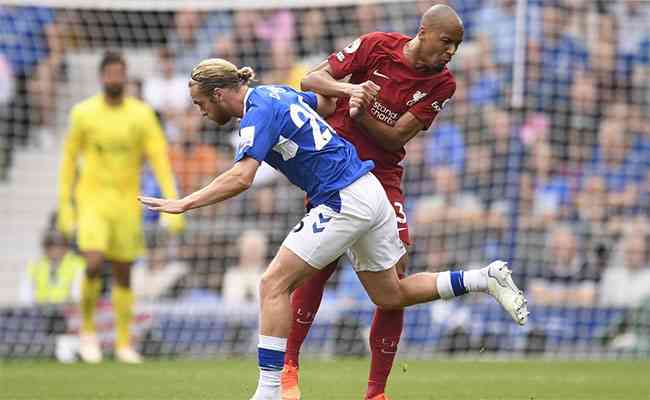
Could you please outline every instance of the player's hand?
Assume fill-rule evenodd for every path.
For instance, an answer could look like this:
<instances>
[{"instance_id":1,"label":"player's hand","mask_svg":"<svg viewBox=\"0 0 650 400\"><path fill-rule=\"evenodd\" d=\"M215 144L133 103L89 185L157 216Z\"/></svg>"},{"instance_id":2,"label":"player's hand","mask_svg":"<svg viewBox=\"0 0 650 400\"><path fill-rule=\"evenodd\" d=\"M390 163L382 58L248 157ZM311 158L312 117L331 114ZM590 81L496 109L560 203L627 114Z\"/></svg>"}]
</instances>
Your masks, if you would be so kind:
<instances>
[{"instance_id":1,"label":"player's hand","mask_svg":"<svg viewBox=\"0 0 650 400\"><path fill-rule=\"evenodd\" d=\"M350 87L349 93L349 97L354 98L352 97L359 98L363 102L365 106L370 106L379 92L381 88L377 84L372 81L367 81L360 84L352 85Z\"/></svg>"},{"instance_id":2,"label":"player's hand","mask_svg":"<svg viewBox=\"0 0 650 400\"><path fill-rule=\"evenodd\" d=\"M360 115L363 110L367 109L371 105L381 88L375 83L371 81L367 81L357 85L352 85L349 92L350 98L349 103L350 115L353 119Z\"/></svg>"},{"instance_id":3,"label":"player's hand","mask_svg":"<svg viewBox=\"0 0 650 400\"><path fill-rule=\"evenodd\" d=\"M361 115L361 113L365 111L365 105L363 101L359 98L357 97L350 97L349 102L349 112L351 119L355 119Z\"/></svg>"},{"instance_id":4,"label":"player's hand","mask_svg":"<svg viewBox=\"0 0 650 400\"><path fill-rule=\"evenodd\" d=\"M187 211L186 205L183 200L175 199L167 199L155 198L151 197L139 196L137 199L149 209L155 211L172 214L179 214Z\"/></svg>"},{"instance_id":5,"label":"player's hand","mask_svg":"<svg viewBox=\"0 0 650 400\"><path fill-rule=\"evenodd\" d=\"M161 216L161 222L164 227L170 232L174 234L179 234L183 232L185 228L185 219L183 215L179 214L173 214L163 213Z\"/></svg>"},{"instance_id":6,"label":"player's hand","mask_svg":"<svg viewBox=\"0 0 650 400\"><path fill-rule=\"evenodd\" d=\"M69 204L65 204L60 206L58 210L57 217L57 229L67 237L70 238L73 234L75 229L76 221L76 215L75 210L73 206Z\"/></svg>"}]
</instances>

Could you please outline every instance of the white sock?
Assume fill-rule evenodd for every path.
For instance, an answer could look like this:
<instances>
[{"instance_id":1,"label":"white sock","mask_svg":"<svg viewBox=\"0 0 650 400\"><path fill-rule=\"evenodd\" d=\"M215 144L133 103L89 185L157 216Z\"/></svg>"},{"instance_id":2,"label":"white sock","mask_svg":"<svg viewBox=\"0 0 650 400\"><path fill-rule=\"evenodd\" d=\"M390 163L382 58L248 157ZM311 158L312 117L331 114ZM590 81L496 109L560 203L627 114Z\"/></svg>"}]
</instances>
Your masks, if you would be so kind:
<instances>
[{"instance_id":1,"label":"white sock","mask_svg":"<svg viewBox=\"0 0 650 400\"><path fill-rule=\"evenodd\" d=\"M468 270L464 272L463 281L464 285L468 292L484 292L488 290L488 284L487 267L480 269Z\"/></svg>"},{"instance_id":2,"label":"white sock","mask_svg":"<svg viewBox=\"0 0 650 400\"><path fill-rule=\"evenodd\" d=\"M440 298L447 299L463 295L469 292L483 292L487 291L487 268L465 271L446 271L438 273L436 285Z\"/></svg>"},{"instance_id":3,"label":"white sock","mask_svg":"<svg viewBox=\"0 0 650 400\"><path fill-rule=\"evenodd\" d=\"M281 394L280 383L287 343L287 338L259 335L258 357L260 373L257 390L253 398L255 400L279 400Z\"/></svg>"}]
</instances>

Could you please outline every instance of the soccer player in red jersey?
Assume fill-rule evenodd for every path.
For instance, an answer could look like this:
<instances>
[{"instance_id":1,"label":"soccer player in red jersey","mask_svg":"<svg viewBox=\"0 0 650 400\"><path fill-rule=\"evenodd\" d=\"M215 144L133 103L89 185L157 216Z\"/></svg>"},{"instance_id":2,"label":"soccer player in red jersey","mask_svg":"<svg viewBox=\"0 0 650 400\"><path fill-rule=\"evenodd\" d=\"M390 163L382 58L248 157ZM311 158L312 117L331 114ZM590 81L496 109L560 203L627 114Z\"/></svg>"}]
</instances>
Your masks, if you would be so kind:
<instances>
[{"instance_id":1,"label":"soccer player in red jersey","mask_svg":"<svg viewBox=\"0 0 650 400\"><path fill-rule=\"evenodd\" d=\"M302 90L309 90L338 99L335 113L327 119L330 125L343 137L354 144L361 159L374 161L376 166L373 172L380 180L396 213L400 238L406 245L410 244L408 227L404 205L405 200L401 185L403 167L399 164L405 156L404 145L419 132L427 129L452 96L456 86L453 75L446 67L461 43L464 31L462 21L453 9L444 5L434 5L423 14L417 36L411 37L398 33L373 32L360 37L341 51L332 54L302 80ZM283 400L296 400L300 398L298 383L299 350L310 328L320 304L325 284L337 266L333 264L312 277L292 294L292 304L294 316L288 343L282 382ZM383 310L378 308L374 315L370 333L371 364L366 399L379 400L386 399L384 391L397 349L403 327L404 310ZM401 278L405 272L406 256L397 264ZM351 112L349 102L351 97L358 106ZM341 81L349 75L349 82Z\"/></svg>"}]
</instances>

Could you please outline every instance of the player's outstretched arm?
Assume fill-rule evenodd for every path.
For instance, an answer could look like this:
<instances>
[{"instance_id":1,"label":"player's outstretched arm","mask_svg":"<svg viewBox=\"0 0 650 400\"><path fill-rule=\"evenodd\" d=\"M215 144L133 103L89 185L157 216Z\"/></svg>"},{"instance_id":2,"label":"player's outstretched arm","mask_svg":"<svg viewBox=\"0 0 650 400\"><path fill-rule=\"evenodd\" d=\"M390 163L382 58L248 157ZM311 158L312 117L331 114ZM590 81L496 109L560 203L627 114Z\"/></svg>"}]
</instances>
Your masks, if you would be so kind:
<instances>
[{"instance_id":1,"label":"player's outstretched arm","mask_svg":"<svg viewBox=\"0 0 650 400\"><path fill-rule=\"evenodd\" d=\"M215 178L212 182L205 187L181 199L163 199L147 197L139 197L140 201L151 210L174 214L178 214L192 209L214 204L235 196L247 189L252 185L256 172L260 164L260 162L250 157L246 157L234 164L232 168Z\"/></svg>"}]
</instances>

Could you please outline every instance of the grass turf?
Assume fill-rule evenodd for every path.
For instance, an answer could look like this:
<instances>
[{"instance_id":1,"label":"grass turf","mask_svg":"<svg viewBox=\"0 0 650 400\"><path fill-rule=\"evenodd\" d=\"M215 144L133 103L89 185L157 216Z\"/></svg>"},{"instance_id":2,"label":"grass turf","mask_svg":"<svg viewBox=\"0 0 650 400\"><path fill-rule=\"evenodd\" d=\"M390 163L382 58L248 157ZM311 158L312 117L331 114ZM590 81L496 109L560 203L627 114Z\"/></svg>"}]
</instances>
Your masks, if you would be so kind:
<instances>
[{"instance_id":1,"label":"grass turf","mask_svg":"<svg viewBox=\"0 0 650 400\"><path fill-rule=\"evenodd\" d=\"M650 361L437 361L411 361L397 360L387 393L394 400L457 400L461 399L484 400L579 400L650 400ZM150 361L138 367L107 362L99 365L63 365L52 362L0 361L0 399L59 400L191 400L248 400L255 388L257 377L256 362L252 359L207 361L203 360ZM339 359L331 361L307 360L301 364L303 399L362 399L367 373L367 359Z\"/></svg>"}]
</instances>

